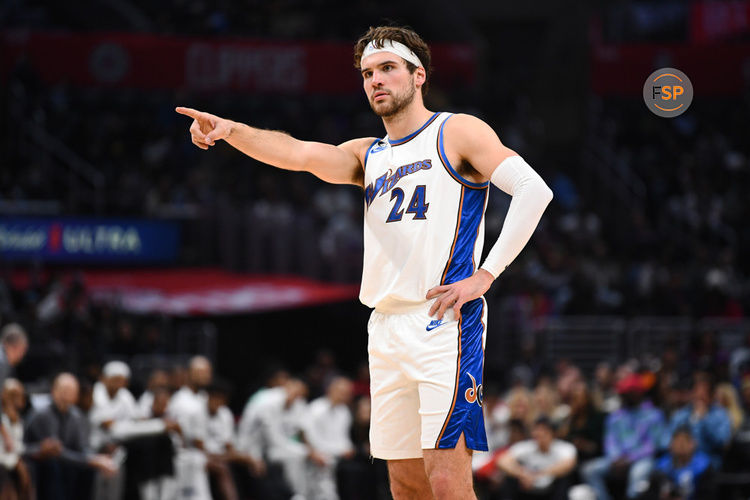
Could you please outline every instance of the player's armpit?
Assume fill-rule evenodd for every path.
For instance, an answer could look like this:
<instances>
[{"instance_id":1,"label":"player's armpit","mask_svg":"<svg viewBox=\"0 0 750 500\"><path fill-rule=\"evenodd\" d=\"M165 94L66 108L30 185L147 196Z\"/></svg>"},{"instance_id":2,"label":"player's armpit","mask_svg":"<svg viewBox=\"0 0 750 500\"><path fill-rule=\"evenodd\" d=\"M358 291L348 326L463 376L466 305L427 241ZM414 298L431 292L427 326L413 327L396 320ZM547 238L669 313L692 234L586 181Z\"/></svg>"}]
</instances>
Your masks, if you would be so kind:
<instances>
[{"instance_id":1,"label":"player's armpit","mask_svg":"<svg viewBox=\"0 0 750 500\"><path fill-rule=\"evenodd\" d=\"M336 146L328 144L313 142L305 142L301 152L302 156L305 160L302 166L302 170L312 173L324 181L337 184L354 184L362 187L364 176L364 157L367 149L374 139L368 138L351 140Z\"/></svg>"},{"instance_id":2,"label":"player's armpit","mask_svg":"<svg viewBox=\"0 0 750 500\"><path fill-rule=\"evenodd\" d=\"M503 144L493 129L485 122L471 115L463 114L457 114L450 117L445 123L444 131L446 152L449 155L453 154L459 159L469 164L481 175L482 179L476 179L477 182L487 182L497 166L508 157L519 154Z\"/></svg>"}]
</instances>

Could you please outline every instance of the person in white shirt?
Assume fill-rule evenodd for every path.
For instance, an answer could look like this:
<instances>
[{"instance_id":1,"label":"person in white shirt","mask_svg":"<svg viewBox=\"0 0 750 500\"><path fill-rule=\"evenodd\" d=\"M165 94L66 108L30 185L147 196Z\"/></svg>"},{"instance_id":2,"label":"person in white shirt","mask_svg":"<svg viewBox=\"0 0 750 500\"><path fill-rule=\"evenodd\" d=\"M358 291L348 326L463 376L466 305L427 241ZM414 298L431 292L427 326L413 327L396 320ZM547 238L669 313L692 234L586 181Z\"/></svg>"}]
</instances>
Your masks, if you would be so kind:
<instances>
[{"instance_id":1,"label":"person in white shirt","mask_svg":"<svg viewBox=\"0 0 750 500\"><path fill-rule=\"evenodd\" d=\"M32 498L32 484L28 469L22 457L25 448L23 440L23 427L24 423L20 413L25 406L25 393L23 384L15 378L7 378L3 384L1 398L3 411L2 416L2 423L8 434L10 447L8 449L4 440L0 440L0 464L2 468L2 474L0 478L0 498L16 498L23 500Z\"/></svg>"},{"instance_id":2,"label":"person in white shirt","mask_svg":"<svg viewBox=\"0 0 750 500\"><path fill-rule=\"evenodd\" d=\"M160 369L156 369L150 374L145 391L141 395L138 400L138 405L140 410L143 415L148 415L150 414L154 399L154 392L161 389L167 389L169 386L169 376L167 372Z\"/></svg>"},{"instance_id":3,"label":"person in white shirt","mask_svg":"<svg viewBox=\"0 0 750 500\"><path fill-rule=\"evenodd\" d=\"M106 445L120 442L142 436L159 434L171 430L176 430L177 426L175 421L167 419L146 419L147 415L143 412L128 388L130 377L130 369L126 363L119 361L112 361L105 365L102 372L102 379L93 386L93 404L89 416L92 426L91 444L93 449L98 449Z\"/></svg>"},{"instance_id":4,"label":"person in white shirt","mask_svg":"<svg viewBox=\"0 0 750 500\"><path fill-rule=\"evenodd\" d=\"M93 386L93 403L88 415L91 426L90 444L93 449L112 453L113 457L124 457L129 455L121 445L128 447L129 452L136 452L136 458L129 460L126 477L127 485L123 484L121 474L114 478L98 479L95 489L98 498L119 498L123 492L123 488L137 489L139 484L151 478L151 474L132 461L142 461L144 456L151 458L159 457L161 461L171 461L173 452L170 447L166 450L157 436L180 429L175 420L156 418L148 418L142 411L128 388L131 373L127 364L120 361L111 361L103 367L101 380ZM137 453L130 445L138 438Z\"/></svg>"},{"instance_id":5,"label":"person in white shirt","mask_svg":"<svg viewBox=\"0 0 750 500\"><path fill-rule=\"evenodd\" d=\"M259 465L264 463L262 434L258 416L258 408L263 407L263 400L270 394L274 393L273 389L277 389L281 388L288 382L291 377L289 373L286 369L279 367L272 367L267 373L265 380L265 385L256 391L248 400L243 410L238 427L238 434L237 438L238 448L241 452L248 454L254 458Z\"/></svg>"},{"instance_id":6,"label":"person in white shirt","mask_svg":"<svg viewBox=\"0 0 750 500\"><path fill-rule=\"evenodd\" d=\"M182 431L182 445L178 448L175 460L175 473L178 486L178 493L186 498L210 498L210 490L206 470L207 458L205 452L205 444L207 433L208 410L205 389L212 381L212 366L209 360L202 356L194 356L189 363L187 384L179 389L171 398L167 408L167 416L177 421Z\"/></svg>"},{"instance_id":7,"label":"person in white shirt","mask_svg":"<svg viewBox=\"0 0 750 500\"><path fill-rule=\"evenodd\" d=\"M308 409L309 416L305 423L305 436L308 443L321 454L325 462L322 466L311 463L308 469L310 476L310 499L315 500L338 500L335 476L336 466L339 459L353 456L354 448L349 435L352 422L350 407L353 393L353 383L346 377L337 377L330 382L325 395L311 402Z\"/></svg>"},{"instance_id":8,"label":"person in white shirt","mask_svg":"<svg viewBox=\"0 0 750 500\"><path fill-rule=\"evenodd\" d=\"M206 439L203 447L208 455L208 471L210 475L216 482L224 500L235 500L239 498L230 467L234 452L233 442L235 437L234 420L233 414L226 405L228 389L225 385L215 381L208 389L208 413Z\"/></svg>"},{"instance_id":9,"label":"person in white shirt","mask_svg":"<svg viewBox=\"0 0 750 500\"><path fill-rule=\"evenodd\" d=\"M554 427L548 418L542 417L535 421L532 431L532 439L519 442L510 447L508 451L499 458L498 464L507 474L516 479L511 485L511 498L523 499L532 498L538 500L544 499L557 500L566 499L568 486L567 477L576 465L576 449L572 444L555 438Z\"/></svg>"},{"instance_id":10,"label":"person in white shirt","mask_svg":"<svg viewBox=\"0 0 750 500\"><path fill-rule=\"evenodd\" d=\"M308 492L307 462L325 466L326 460L320 453L302 439L304 435L304 422L309 417L308 406L305 400L307 393L307 386L299 379L291 378L281 387L267 390L255 406L252 427L259 427L259 435L264 455L269 463L282 469L285 481L297 498L307 498Z\"/></svg>"}]
</instances>

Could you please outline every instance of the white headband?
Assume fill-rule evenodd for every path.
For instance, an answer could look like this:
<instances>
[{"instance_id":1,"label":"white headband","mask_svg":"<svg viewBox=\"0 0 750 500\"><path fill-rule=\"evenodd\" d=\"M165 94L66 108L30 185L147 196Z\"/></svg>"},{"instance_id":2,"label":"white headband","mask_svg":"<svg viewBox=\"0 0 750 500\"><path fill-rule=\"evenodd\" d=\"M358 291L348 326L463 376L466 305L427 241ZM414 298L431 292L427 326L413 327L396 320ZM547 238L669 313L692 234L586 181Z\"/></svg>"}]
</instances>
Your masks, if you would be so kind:
<instances>
[{"instance_id":1,"label":"white headband","mask_svg":"<svg viewBox=\"0 0 750 500\"><path fill-rule=\"evenodd\" d=\"M394 54L413 64L418 67L423 67L423 65L416 54L405 45L399 42L387 39L382 41L382 47L380 48L375 47L374 41L371 41L364 50L360 62L360 66L365 58L376 53L387 52Z\"/></svg>"}]
</instances>

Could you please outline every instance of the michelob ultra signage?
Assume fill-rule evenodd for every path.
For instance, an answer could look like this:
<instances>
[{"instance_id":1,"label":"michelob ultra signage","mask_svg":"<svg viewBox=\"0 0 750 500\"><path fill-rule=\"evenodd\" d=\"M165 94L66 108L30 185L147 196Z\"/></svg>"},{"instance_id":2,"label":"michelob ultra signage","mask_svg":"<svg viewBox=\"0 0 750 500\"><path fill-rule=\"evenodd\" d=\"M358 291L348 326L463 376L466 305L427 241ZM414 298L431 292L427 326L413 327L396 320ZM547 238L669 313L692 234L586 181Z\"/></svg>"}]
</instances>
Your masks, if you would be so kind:
<instances>
[{"instance_id":1,"label":"michelob ultra signage","mask_svg":"<svg viewBox=\"0 0 750 500\"><path fill-rule=\"evenodd\" d=\"M54 262L98 263L157 262L167 262L176 260L179 243L179 226L174 222L101 218L48 218L0 217L0 258L8 260L38 260Z\"/></svg>"}]
</instances>

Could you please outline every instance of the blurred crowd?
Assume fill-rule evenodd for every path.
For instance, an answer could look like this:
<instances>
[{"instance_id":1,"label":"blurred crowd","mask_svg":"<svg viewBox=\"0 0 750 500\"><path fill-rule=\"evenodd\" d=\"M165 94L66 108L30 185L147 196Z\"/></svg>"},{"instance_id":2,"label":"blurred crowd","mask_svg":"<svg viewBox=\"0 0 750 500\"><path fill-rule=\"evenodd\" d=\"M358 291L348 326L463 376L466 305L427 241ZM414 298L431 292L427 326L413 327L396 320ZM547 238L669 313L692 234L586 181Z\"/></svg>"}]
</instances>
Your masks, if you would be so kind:
<instances>
[{"instance_id":1,"label":"blurred crowd","mask_svg":"<svg viewBox=\"0 0 750 500\"><path fill-rule=\"evenodd\" d=\"M367 369L346 375L329 358L294 376L279 367L235 390L216 376L210 358L172 358L168 320L130 316L107 304L91 304L83 282L30 270L27 285L15 289L4 262L0 283L2 427L0 439L0 498L131 498L388 499L385 464L368 459L369 406ZM522 154L550 184L556 196L529 246L487 296L496 321L489 324L491 339L528 339L535 319L582 314L744 317L750 305L750 227L750 206L744 199L750 184L750 143L746 138L750 94L724 98L698 95L687 113L673 120L652 117L639 98L587 97L581 142L547 148L556 132L538 116L527 93L502 73L519 69L487 64L484 84L469 92L430 91L430 108L475 114L492 124L505 144ZM354 137L383 134L382 125L359 94L330 96L245 94L195 95L182 91L81 88L66 83L46 84L26 61L21 61L0 84L2 164L0 171L1 214L132 216L183 221L182 265L219 265L237 270L289 273L345 282L358 282L361 269L362 201L358 189L324 185L311 176L276 171L221 145L206 155L189 143L187 119L174 113L174 105L186 105L305 139L339 143ZM723 351L709 334L684 351L668 345L658 358L615 365L603 361L591 375L563 359L550 369L539 352L487 368L507 374L507 387L485 383L484 402L491 452L474 454L474 467L480 499L556 498L748 498L750 444L750 337L736 352ZM353 40L363 30L362 19L381 19L383 3L358 2L346 10L331 2L120 1L59 3L40 0L13 0L0 6L2 28L135 31L167 34ZM621 2L603 16L605 41L679 40L687 37L688 6L681 2ZM389 5L394 17L430 18L417 28L428 39L473 40L472 28L452 4L433 1L429 10L449 13L423 17L418 4ZM510 199L494 191L487 211L487 241L496 239ZM172 361L144 371L136 357L153 354ZM245 401L245 389L263 386ZM81 162L71 171L69 154ZM22 360L14 379L9 372Z\"/></svg>"},{"instance_id":2,"label":"blurred crowd","mask_svg":"<svg viewBox=\"0 0 750 500\"><path fill-rule=\"evenodd\" d=\"M0 366L2 413L0 449L0 498L79 499L189 499L389 499L385 463L370 458L368 439L370 421L369 380L365 363L355 374L343 373L330 353L321 350L308 368L295 376L280 365L269 364L262 378L249 384L259 388L237 406L229 403L238 397L229 383L215 376L211 360L200 355L143 373L133 373L128 362L115 359L87 373L58 372L46 378L48 385L12 378L11 369L23 360L30 343L23 327L11 322L0 331ZM479 499L607 499L611 498L668 499L746 498L750 492L750 360L750 336L744 346L728 355L715 351L682 357L670 346L655 360L631 360L618 366L602 361L590 377L569 361L559 360L551 366L518 363L511 384L504 388L487 379L482 398L490 449L472 457ZM145 385L133 381L146 376Z\"/></svg>"},{"instance_id":3,"label":"blurred crowd","mask_svg":"<svg viewBox=\"0 0 750 500\"><path fill-rule=\"evenodd\" d=\"M181 264L218 265L238 270L290 273L330 280L357 282L361 271L361 194L355 187L329 186L306 174L292 174L267 167L223 145L207 154L191 145L186 132L190 122L172 111L175 104L184 103L264 128L285 130L299 138L339 143L354 137L382 134L382 126L360 96L286 96L234 95L208 96L127 90L110 91L42 84L33 69L21 63L5 88L11 124L33 118L29 127L4 127L4 153L11 168L0 171L0 202L8 213L34 213L33 200L47 202L35 208L43 213L142 216L183 221ZM534 236L534 242L504 275L504 293L511 309L531 301L534 315L587 314L642 314L741 317L750 307L750 267L740 256L750 251L750 228L741 222L750 215L743 197L750 184L749 149L742 132L749 105L747 99L695 101L688 113L670 121L657 121L635 100L590 98L585 143L560 150L545 147L548 133L524 97L483 107L481 92L470 109L455 94L450 97L437 91L432 96L435 108L477 113L494 125L503 141L526 157L551 185L556 198ZM44 130L94 167L101 179L101 192L94 196L89 182L75 176L35 143L34 126ZM510 198L494 190L487 210L487 249L499 231ZM290 250L303 245L308 250L304 255Z\"/></svg>"},{"instance_id":4,"label":"blurred crowd","mask_svg":"<svg viewBox=\"0 0 750 500\"><path fill-rule=\"evenodd\" d=\"M185 364L152 371L138 398L130 391L131 369L125 361L106 362L96 379L64 372L54 375L49 390L29 393L17 378L5 378L2 387L2 445L0 449L0 498L75 500L84 499L116 500L121 499L301 499L376 498L378 487L387 489L383 464L373 465L368 459L369 398L366 381L354 381L335 372L326 373L320 385L313 385L314 376L303 379L290 376L283 368L269 369L264 385L250 397L240 415L234 415L227 405L232 389L227 383L214 378L212 363L203 356L194 356ZM10 353L8 335L21 327L11 323L0 335L4 351ZM320 391L316 398L309 398L312 388ZM371 489L361 491L364 483Z\"/></svg>"},{"instance_id":5,"label":"blurred crowd","mask_svg":"<svg viewBox=\"0 0 750 500\"><path fill-rule=\"evenodd\" d=\"M466 15L450 9L450 3L433 2L431 15L425 16L424 5L392 1L381 2L378 6L360 0L345 10L338 3L319 0L311 3L298 0L251 1L247 2L194 0L171 0L157 3L144 0L106 3L84 0L67 9L54 2L42 0L20 0L6 3L0 11L0 26L13 28L44 29L54 28L81 31L100 30L154 32L171 34L235 36L296 39L353 39L367 29L362 19L379 19L386 15L393 19L406 18L422 18L424 25L422 29L429 38L437 35L453 37L466 36L467 31L459 19ZM449 25L448 18L453 22L452 29L446 29ZM453 11L452 19L445 15ZM436 10L442 15L434 15Z\"/></svg>"},{"instance_id":6,"label":"blurred crowd","mask_svg":"<svg viewBox=\"0 0 750 500\"><path fill-rule=\"evenodd\" d=\"M551 372L542 372L536 377L518 377L507 392L485 390L484 402L491 452L474 456L475 472L486 498L608 499L612 498L671 499L747 498L750 486L746 463L750 455L750 366L747 362L748 346L734 352L735 368L730 372L702 371L695 360L680 359L676 350L668 347L656 364L631 360L617 367L602 361L591 378L586 377L576 365L560 360Z\"/></svg>"}]
</instances>

